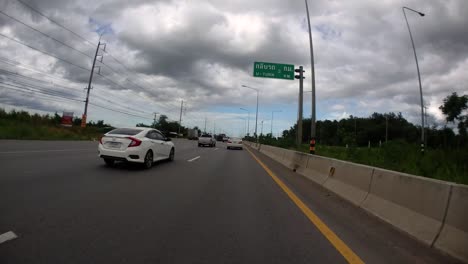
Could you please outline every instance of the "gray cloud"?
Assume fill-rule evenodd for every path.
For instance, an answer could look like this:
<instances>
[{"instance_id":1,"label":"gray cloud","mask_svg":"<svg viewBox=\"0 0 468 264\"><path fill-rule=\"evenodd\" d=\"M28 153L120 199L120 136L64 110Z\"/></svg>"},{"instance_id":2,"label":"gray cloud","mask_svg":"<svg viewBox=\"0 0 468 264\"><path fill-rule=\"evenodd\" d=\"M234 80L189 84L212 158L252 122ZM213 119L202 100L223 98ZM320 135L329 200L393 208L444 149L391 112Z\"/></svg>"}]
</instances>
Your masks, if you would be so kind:
<instances>
[{"instance_id":1,"label":"gray cloud","mask_svg":"<svg viewBox=\"0 0 468 264\"><path fill-rule=\"evenodd\" d=\"M193 110L201 111L218 107L232 107L255 102L251 91L240 89L241 83L263 88L262 100L265 105L293 104L297 99L297 83L293 82L251 78L252 61L270 61L290 63L306 66L306 89L310 89L310 67L307 30L303 1L218 1L214 0L200 1L139 0L135 1L98 1L88 6L78 1L40 0L23 0L96 44L98 28L107 28L103 38L109 52L130 69L130 73L105 52L101 73L119 85L112 83L98 76L94 78L95 89L117 94L128 89L149 97L157 105L172 109L177 108L178 100L184 98L190 101ZM318 100L369 101L378 100L395 110L403 109L405 115L416 121L418 116L419 96L415 64L410 41L399 3L368 1L310 1L316 62ZM403 2L427 14L424 18L408 12L408 18L413 31L419 59L426 102L436 108L451 91L468 92L464 75L468 68L468 4L465 0L435 1L412 0ZM1 55L19 60L66 79L73 85L85 87L90 73L44 55L32 52L0 37ZM0 31L38 48L87 68L91 68L91 59L42 36L7 18L0 15ZM9 14L92 56L95 48L24 7L14 0L10 0L0 4ZM355 112L372 112L386 109L370 103L366 108ZM130 103L126 97L120 103ZM28 102L11 101L23 104Z\"/></svg>"}]
</instances>

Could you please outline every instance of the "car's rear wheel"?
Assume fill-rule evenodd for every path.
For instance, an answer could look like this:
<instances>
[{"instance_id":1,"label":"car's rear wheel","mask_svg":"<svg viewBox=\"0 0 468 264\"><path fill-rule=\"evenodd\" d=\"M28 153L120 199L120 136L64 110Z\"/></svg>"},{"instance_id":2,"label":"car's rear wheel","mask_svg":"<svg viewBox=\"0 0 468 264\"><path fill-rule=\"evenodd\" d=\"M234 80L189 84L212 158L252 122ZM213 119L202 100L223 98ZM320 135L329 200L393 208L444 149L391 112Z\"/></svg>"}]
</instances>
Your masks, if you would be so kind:
<instances>
[{"instance_id":1,"label":"car's rear wheel","mask_svg":"<svg viewBox=\"0 0 468 264\"><path fill-rule=\"evenodd\" d=\"M229 145L227 148L228 149L230 149Z\"/></svg>"},{"instance_id":2,"label":"car's rear wheel","mask_svg":"<svg viewBox=\"0 0 468 264\"><path fill-rule=\"evenodd\" d=\"M175 156L175 151L173 147L170 152L168 160L171 161L173 161Z\"/></svg>"},{"instance_id":3,"label":"car's rear wheel","mask_svg":"<svg viewBox=\"0 0 468 264\"><path fill-rule=\"evenodd\" d=\"M198 147L201 147L201 144L199 142Z\"/></svg>"},{"instance_id":4,"label":"car's rear wheel","mask_svg":"<svg viewBox=\"0 0 468 264\"><path fill-rule=\"evenodd\" d=\"M153 154L151 150L149 150L146 154L145 156L143 166L144 164L144 168L148 169L152 167L153 163Z\"/></svg>"},{"instance_id":5,"label":"car's rear wheel","mask_svg":"<svg viewBox=\"0 0 468 264\"><path fill-rule=\"evenodd\" d=\"M104 159L105 164L108 166L113 166L115 162L114 160L110 159L106 159L108 158Z\"/></svg>"}]
</instances>

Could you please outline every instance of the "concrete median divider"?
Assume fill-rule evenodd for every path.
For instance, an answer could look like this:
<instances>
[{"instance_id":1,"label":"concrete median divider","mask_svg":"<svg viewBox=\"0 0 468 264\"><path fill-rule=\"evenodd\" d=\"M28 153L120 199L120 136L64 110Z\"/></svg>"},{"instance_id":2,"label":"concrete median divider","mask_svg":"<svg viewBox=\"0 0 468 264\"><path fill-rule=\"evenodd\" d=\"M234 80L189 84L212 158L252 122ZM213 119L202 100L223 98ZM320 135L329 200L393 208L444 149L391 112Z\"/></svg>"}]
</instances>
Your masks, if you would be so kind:
<instances>
[{"instance_id":1,"label":"concrete median divider","mask_svg":"<svg viewBox=\"0 0 468 264\"><path fill-rule=\"evenodd\" d=\"M468 263L468 186L455 184L438 180L357 164L265 145L261 145L259 151L292 170L331 191L337 195L406 233L429 246L434 247L456 258ZM254 149L256 144L251 144Z\"/></svg>"},{"instance_id":2,"label":"concrete median divider","mask_svg":"<svg viewBox=\"0 0 468 264\"><path fill-rule=\"evenodd\" d=\"M452 188L444 225L439 236L433 246L468 263L468 186L453 184Z\"/></svg>"},{"instance_id":3,"label":"concrete median divider","mask_svg":"<svg viewBox=\"0 0 468 264\"><path fill-rule=\"evenodd\" d=\"M324 183L323 186L328 189L357 206L361 204L368 195L371 183L374 168L369 166L361 165L343 161L333 160L330 172L328 177Z\"/></svg>"},{"instance_id":4,"label":"concrete median divider","mask_svg":"<svg viewBox=\"0 0 468 264\"><path fill-rule=\"evenodd\" d=\"M448 201L450 190L450 184L445 182L440 181L382 169L375 168L373 175L370 192L361 207L372 214L396 227L428 245L432 245L442 226Z\"/></svg>"},{"instance_id":5,"label":"concrete median divider","mask_svg":"<svg viewBox=\"0 0 468 264\"><path fill-rule=\"evenodd\" d=\"M308 155L305 167L300 166L296 171L298 173L320 185L322 185L327 179L332 171L332 166L333 160L331 159L318 156L314 155Z\"/></svg>"}]
</instances>

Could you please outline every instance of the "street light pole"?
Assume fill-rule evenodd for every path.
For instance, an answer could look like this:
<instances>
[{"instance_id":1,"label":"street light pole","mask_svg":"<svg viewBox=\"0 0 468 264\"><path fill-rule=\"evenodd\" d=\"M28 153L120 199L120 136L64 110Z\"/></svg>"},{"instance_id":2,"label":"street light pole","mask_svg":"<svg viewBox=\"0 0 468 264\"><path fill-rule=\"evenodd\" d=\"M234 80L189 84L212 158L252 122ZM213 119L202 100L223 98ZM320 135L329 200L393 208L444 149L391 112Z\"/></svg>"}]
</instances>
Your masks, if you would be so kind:
<instances>
[{"instance_id":1,"label":"street light pole","mask_svg":"<svg viewBox=\"0 0 468 264\"><path fill-rule=\"evenodd\" d=\"M277 112L283 112L280 110L276 110L278 111L272 111L271 126L271 132L270 132L273 139L273 132L272 129L273 131L273 127L274 113Z\"/></svg>"},{"instance_id":2,"label":"street light pole","mask_svg":"<svg viewBox=\"0 0 468 264\"><path fill-rule=\"evenodd\" d=\"M420 16L424 16L425 14L423 13L407 7L402 7L402 9L408 29L413 49L417 70L419 85L420 94L421 110L421 153L424 154L425 148L425 143L424 126L425 128L424 121L424 105L423 100L422 87L420 73L417 56L414 42L407 17L405 11L405 9L412 11L420 15Z\"/></svg>"},{"instance_id":3,"label":"street light pole","mask_svg":"<svg viewBox=\"0 0 468 264\"><path fill-rule=\"evenodd\" d=\"M262 120L261 123L261 134L259 135L263 135L263 126L264 120Z\"/></svg>"},{"instance_id":4,"label":"street light pole","mask_svg":"<svg viewBox=\"0 0 468 264\"><path fill-rule=\"evenodd\" d=\"M240 108L240 109L248 112L247 127L247 134L251 133L250 132L249 126L250 122L250 111L246 109L242 108Z\"/></svg>"},{"instance_id":5,"label":"street light pole","mask_svg":"<svg viewBox=\"0 0 468 264\"><path fill-rule=\"evenodd\" d=\"M310 54L311 62L311 78L312 86L311 119L311 135L310 150L310 154L315 154L315 149L316 129L316 105L315 84L315 74L314 57L313 46L311 28L310 22L310 18L308 6L308 2L309 1L305 0L307 15L308 26L309 34Z\"/></svg>"},{"instance_id":6,"label":"street light pole","mask_svg":"<svg viewBox=\"0 0 468 264\"><path fill-rule=\"evenodd\" d=\"M255 130L255 136L257 140L257 144L259 140L257 133L258 121L258 114L259 98L259 89L251 87L244 85L241 86L247 88L248 88L256 91L257 93L257 98L256 113Z\"/></svg>"}]
</instances>

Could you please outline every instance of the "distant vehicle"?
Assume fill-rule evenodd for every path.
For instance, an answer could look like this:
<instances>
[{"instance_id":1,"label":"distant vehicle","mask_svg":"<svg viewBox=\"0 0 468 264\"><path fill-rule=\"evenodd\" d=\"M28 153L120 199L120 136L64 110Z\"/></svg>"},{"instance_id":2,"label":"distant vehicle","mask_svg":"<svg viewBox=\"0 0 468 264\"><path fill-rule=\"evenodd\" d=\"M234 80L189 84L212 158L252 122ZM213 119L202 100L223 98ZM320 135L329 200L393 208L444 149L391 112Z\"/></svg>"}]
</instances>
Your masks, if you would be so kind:
<instances>
[{"instance_id":1,"label":"distant vehicle","mask_svg":"<svg viewBox=\"0 0 468 264\"><path fill-rule=\"evenodd\" d=\"M219 141L224 142L224 138L227 136L224 134L220 134L216 136L216 140Z\"/></svg>"},{"instance_id":2,"label":"distant vehicle","mask_svg":"<svg viewBox=\"0 0 468 264\"><path fill-rule=\"evenodd\" d=\"M140 163L146 168L151 168L154 162L166 159L172 161L174 160L175 148L170 138L165 137L160 131L150 128L137 127L135 128L117 128L107 133L100 139L98 149L99 157L103 158L105 163L109 166L114 165L115 161L123 161L127 162Z\"/></svg>"},{"instance_id":3,"label":"distant vehicle","mask_svg":"<svg viewBox=\"0 0 468 264\"><path fill-rule=\"evenodd\" d=\"M243 149L243 146L242 139L238 138L229 138L229 140L227 142L227 149L235 149L233 148L239 149Z\"/></svg>"},{"instance_id":4,"label":"distant vehicle","mask_svg":"<svg viewBox=\"0 0 468 264\"><path fill-rule=\"evenodd\" d=\"M226 142L230 139L226 136L224 136L222 140L224 142Z\"/></svg>"},{"instance_id":5,"label":"distant vehicle","mask_svg":"<svg viewBox=\"0 0 468 264\"><path fill-rule=\"evenodd\" d=\"M214 137L210 134L202 134L198 139L198 145L199 147L203 146L207 146L214 147L216 146L216 141Z\"/></svg>"},{"instance_id":6,"label":"distant vehicle","mask_svg":"<svg viewBox=\"0 0 468 264\"><path fill-rule=\"evenodd\" d=\"M197 140L198 138L198 129L188 129L188 133L187 138L190 140Z\"/></svg>"}]
</instances>

